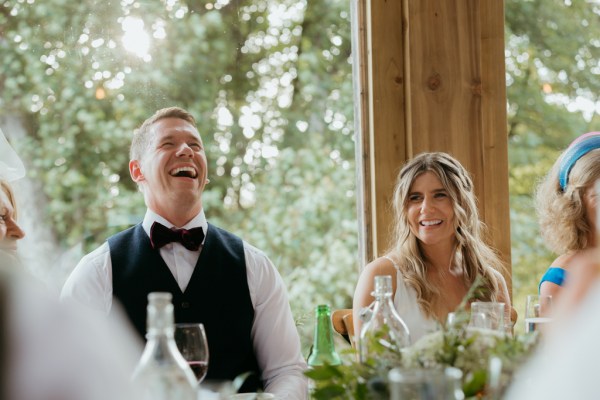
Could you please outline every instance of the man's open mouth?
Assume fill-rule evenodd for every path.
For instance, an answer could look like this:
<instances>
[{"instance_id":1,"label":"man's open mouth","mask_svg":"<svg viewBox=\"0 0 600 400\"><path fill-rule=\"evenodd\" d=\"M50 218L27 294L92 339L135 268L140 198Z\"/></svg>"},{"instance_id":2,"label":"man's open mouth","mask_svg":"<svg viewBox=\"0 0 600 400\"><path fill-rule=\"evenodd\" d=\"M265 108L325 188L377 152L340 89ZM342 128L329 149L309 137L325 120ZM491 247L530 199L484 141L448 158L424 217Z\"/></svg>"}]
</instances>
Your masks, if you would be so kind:
<instances>
[{"instance_id":1,"label":"man's open mouth","mask_svg":"<svg viewBox=\"0 0 600 400\"><path fill-rule=\"evenodd\" d=\"M168 173L172 176L179 177L197 178L198 174L195 168L191 167L180 167L172 170Z\"/></svg>"}]
</instances>

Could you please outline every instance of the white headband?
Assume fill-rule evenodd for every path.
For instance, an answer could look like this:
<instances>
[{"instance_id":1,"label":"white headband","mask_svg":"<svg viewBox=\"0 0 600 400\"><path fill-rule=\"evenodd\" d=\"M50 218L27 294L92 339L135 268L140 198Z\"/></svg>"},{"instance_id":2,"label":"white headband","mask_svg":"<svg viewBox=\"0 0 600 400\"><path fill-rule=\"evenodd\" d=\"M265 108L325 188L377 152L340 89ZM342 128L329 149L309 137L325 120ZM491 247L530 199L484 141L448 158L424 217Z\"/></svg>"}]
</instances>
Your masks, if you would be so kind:
<instances>
[{"instance_id":1,"label":"white headband","mask_svg":"<svg viewBox=\"0 0 600 400\"><path fill-rule=\"evenodd\" d=\"M25 176L25 168L23 162L10 145L1 129L0 130L0 178L10 182Z\"/></svg>"}]
</instances>

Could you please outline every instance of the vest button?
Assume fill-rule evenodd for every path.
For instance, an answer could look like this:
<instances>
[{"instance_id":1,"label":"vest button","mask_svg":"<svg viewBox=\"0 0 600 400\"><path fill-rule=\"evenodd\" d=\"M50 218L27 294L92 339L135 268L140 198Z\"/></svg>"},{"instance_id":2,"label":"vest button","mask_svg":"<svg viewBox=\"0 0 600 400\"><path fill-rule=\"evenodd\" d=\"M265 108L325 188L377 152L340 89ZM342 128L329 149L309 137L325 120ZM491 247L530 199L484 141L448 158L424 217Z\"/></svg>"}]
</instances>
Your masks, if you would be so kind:
<instances>
[{"instance_id":1,"label":"vest button","mask_svg":"<svg viewBox=\"0 0 600 400\"><path fill-rule=\"evenodd\" d=\"M186 301L185 301L181 303L181 307L184 309L188 309L190 307L190 303Z\"/></svg>"}]
</instances>

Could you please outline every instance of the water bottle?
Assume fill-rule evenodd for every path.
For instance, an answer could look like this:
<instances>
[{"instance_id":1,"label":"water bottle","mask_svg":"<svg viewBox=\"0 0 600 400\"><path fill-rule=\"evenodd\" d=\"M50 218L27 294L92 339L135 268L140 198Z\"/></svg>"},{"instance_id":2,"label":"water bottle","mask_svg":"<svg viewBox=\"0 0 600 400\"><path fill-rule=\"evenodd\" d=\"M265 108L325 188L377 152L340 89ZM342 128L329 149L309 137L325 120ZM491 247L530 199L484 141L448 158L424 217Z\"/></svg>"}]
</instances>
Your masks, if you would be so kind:
<instances>
[{"instance_id":1,"label":"water bottle","mask_svg":"<svg viewBox=\"0 0 600 400\"><path fill-rule=\"evenodd\" d=\"M146 346L135 370L132 378L136 386L143 391L142 400L197 400L197 381L191 369L179 351L174 340L174 321L172 299L171 293L153 292L148 295Z\"/></svg>"},{"instance_id":2,"label":"water bottle","mask_svg":"<svg viewBox=\"0 0 600 400\"><path fill-rule=\"evenodd\" d=\"M365 314L368 318L363 325L359 337L359 350L360 360L363 364L370 358L378 357L381 360L389 359L391 364L394 362L393 358L399 354L402 349L410 345L410 337L408 328L395 309L392 299L393 294L392 279L391 275L375 276L375 289L371 294L375 299L374 303L368 307L373 311Z\"/></svg>"}]
</instances>

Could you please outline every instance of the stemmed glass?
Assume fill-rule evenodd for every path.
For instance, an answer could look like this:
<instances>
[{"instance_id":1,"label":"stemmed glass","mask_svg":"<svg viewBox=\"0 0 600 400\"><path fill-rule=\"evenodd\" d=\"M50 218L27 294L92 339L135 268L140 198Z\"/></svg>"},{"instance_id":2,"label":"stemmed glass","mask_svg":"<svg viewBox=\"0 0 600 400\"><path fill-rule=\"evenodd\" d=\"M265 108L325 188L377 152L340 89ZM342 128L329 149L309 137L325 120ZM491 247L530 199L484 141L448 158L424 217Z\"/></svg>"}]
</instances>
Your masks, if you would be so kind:
<instances>
[{"instance_id":1,"label":"stemmed glass","mask_svg":"<svg viewBox=\"0 0 600 400\"><path fill-rule=\"evenodd\" d=\"M497 302L473 302L471 305L471 317L470 326L478 328L489 329L501 332L505 332L504 319L504 312L505 304Z\"/></svg>"},{"instance_id":2,"label":"stemmed glass","mask_svg":"<svg viewBox=\"0 0 600 400\"><path fill-rule=\"evenodd\" d=\"M532 295L528 295L526 302L525 320L526 328L526 332L529 333L534 332L539 330L543 330L543 326L549 324L552 320L552 296Z\"/></svg>"},{"instance_id":3,"label":"stemmed glass","mask_svg":"<svg viewBox=\"0 0 600 400\"><path fill-rule=\"evenodd\" d=\"M174 335L177 346L184 359L186 360L194 373L199 383L203 381L208 371L209 355L208 345L203 324L199 323L179 323L175 325L175 331Z\"/></svg>"}]
</instances>

